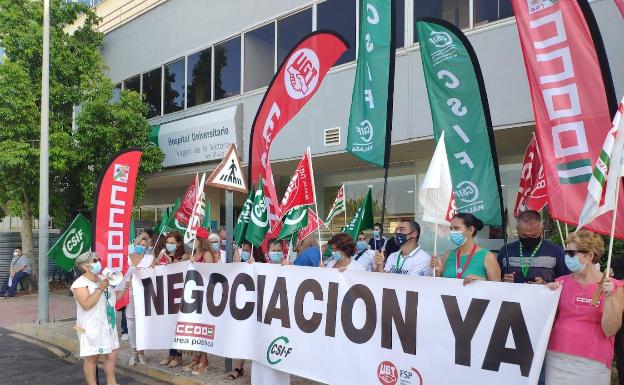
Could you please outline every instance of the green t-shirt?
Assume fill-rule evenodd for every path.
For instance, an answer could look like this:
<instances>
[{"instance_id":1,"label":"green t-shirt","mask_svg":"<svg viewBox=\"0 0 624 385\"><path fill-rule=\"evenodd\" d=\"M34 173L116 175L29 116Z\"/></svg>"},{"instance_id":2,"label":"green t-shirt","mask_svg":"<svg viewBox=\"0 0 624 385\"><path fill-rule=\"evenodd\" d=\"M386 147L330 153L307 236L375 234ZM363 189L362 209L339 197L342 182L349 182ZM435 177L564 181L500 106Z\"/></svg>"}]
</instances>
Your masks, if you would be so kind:
<instances>
[{"instance_id":1,"label":"green t-shirt","mask_svg":"<svg viewBox=\"0 0 624 385\"><path fill-rule=\"evenodd\" d=\"M462 278L463 278L469 275L476 275L487 279L487 274L484 263L485 261L485 256L491 251L481 248L475 252L470 263L465 269L462 274ZM457 278L456 265L456 255L457 249L455 249L450 252L445 264L444 272L442 276L446 278ZM469 255L470 254L460 255L460 267L463 267Z\"/></svg>"}]
</instances>

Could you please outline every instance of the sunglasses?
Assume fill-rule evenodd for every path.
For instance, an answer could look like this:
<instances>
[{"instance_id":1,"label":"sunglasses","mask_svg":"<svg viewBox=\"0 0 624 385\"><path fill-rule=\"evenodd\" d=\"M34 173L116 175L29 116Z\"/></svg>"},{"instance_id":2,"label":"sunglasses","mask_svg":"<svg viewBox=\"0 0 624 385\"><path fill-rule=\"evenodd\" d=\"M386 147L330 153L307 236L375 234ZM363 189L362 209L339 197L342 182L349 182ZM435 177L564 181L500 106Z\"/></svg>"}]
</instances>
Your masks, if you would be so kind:
<instances>
[{"instance_id":1,"label":"sunglasses","mask_svg":"<svg viewBox=\"0 0 624 385\"><path fill-rule=\"evenodd\" d=\"M100 262L100 259L98 258L94 258L91 262L91 263L95 263Z\"/></svg>"},{"instance_id":2,"label":"sunglasses","mask_svg":"<svg viewBox=\"0 0 624 385\"><path fill-rule=\"evenodd\" d=\"M565 254L569 256L570 257L574 257L577 253L581 253L583 254L588 253L588 251L580 250L565 250Z\"/></svg>"}]
</instances>

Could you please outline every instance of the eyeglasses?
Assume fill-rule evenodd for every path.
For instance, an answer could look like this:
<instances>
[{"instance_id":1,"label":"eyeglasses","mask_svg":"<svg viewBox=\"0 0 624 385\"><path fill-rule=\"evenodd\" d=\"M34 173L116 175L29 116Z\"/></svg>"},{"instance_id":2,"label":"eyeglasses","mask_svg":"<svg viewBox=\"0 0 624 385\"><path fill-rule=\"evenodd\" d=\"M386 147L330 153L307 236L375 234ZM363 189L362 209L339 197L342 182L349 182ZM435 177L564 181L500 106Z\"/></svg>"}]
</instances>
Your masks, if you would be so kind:
<instances>
[{"instance_id":1,"label":"eyeglasses","mask_svg":"<svg viewBox=\"0 0 624 385\"><path fill-rule=\"evenodd\" d=\"M569 257L573 257L578 253L584 254L589 252L588 251L580 250L565 250L565 254L569 256Z\"/></svg>"}]
</instances>

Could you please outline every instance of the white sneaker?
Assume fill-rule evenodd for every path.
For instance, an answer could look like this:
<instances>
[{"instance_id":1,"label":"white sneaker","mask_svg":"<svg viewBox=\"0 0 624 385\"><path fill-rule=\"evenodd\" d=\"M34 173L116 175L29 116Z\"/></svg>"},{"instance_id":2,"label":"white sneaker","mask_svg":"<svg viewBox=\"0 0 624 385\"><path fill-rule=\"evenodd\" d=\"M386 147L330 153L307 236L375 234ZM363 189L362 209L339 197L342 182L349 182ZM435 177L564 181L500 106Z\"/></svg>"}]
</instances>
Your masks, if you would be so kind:
<instances>
[{"instance_id":1,"label":"white sneaker","mask_svg":"<svg viewBox=\"0 0 624 385\"><path fill-rule=\"evenodd\" d=\"M145 361L144 355L139 355L138 358L140 364L145 365L146 363L146 359Z\"/></svg>"},{"instance_id":2,"label":"white sneaker","mask_svg":"<svg viewBox=\"0 0 624 385\"><path fill-rule=\"evenodd\" d=\"M124 333L125 334L121 334L121 340L124 341L128 341L129 339L128 334Z\"/></svg>"},{"instance_id":3,"label":"white sneaker","mask_svg":"<svg viewBox=\"0 0 624 385\"><path fill-rule=\"evenodd\" d=\"M132 367L136 365L137 356L135 355L131 355L131 356L128 363L129 366Z\"/></svg>"}]
</instances>

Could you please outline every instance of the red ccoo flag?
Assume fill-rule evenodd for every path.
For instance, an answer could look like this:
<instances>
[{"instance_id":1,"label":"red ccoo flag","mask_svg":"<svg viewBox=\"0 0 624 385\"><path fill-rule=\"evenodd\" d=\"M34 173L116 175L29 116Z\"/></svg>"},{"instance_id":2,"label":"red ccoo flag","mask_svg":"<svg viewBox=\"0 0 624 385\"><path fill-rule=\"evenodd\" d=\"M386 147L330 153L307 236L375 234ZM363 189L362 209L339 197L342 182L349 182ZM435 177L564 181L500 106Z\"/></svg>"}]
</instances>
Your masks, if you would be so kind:
<instances>
[{"instance_id":1,"label":"red ccoo flag","mask_svg":"<svg viewBox=\"0 0 624 385\"><path fill-rule=\"evenodd\" d=\"M514 216L517 217L524 211L529 210L539 211L545 207L548 202L547 188L536 139L533 137L526 150L522 167L516 204L514 211Z\"/></svg>"}]
</instances>

